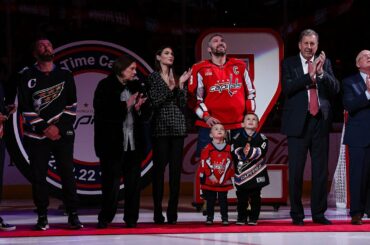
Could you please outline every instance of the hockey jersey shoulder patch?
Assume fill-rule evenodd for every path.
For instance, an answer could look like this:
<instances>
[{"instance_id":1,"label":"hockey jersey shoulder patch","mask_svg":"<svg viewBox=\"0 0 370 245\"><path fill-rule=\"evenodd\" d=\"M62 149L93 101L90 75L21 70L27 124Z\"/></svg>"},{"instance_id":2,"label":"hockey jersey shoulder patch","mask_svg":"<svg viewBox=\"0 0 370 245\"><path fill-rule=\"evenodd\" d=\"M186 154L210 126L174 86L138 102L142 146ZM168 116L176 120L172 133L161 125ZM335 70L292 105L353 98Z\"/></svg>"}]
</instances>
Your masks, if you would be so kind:
<instances>
[{"instance_id":1,"label":"hockey jersey shoulder patch","mask_svg":"<svg viewBox=\"0 0 370 245\"><path fill-rule=\"evenodd\" d=\"M20 71L19 69L18 74L22 74L26 72L26 71L30 69L27 65L26 67L23 67Z\"/></svg>"},{"instance_id":2,"label":"hockey jersey shoulder patch","mask_svg":"<svg viewBox=\"0 0 370 245\"><path fill-rule=\"evenodd\" d=\"M260 133L260 135L263 140L267 140L268 139L264 134Z\"/></svg>"}]
</instances>

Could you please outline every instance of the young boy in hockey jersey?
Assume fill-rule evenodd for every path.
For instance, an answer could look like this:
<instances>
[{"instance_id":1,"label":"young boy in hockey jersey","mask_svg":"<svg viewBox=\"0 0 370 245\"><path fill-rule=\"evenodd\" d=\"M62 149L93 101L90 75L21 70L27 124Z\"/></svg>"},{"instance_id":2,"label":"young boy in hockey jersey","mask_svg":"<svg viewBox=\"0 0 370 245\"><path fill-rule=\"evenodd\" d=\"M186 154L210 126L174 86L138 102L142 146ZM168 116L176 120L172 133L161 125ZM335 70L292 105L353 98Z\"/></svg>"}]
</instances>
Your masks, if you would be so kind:
<instances>
[{"instance_id":1,"label":"young boy in hockey jersey","mask_svg":"<svg viewBox=\"0 0 370 245\"><path fill-rule=\"evenodd\" d=\"M232 181L231 179L234 174L234 170L231 153L231 146L225 142L226 132L222 124L216 124L212 126L210 136L212 138L212 142L207 145L201 152L201 164L200 168L201 188L207 203L207 217L206 224L209 225L213 224L214 214L214 208L217 196L220 207L222 223L224 225L228 225L228 211L227 194L228 190L233 189Z\"/></svg>"},{"instance_id":2,"label":"young boy in hockey jersey","mask_svg":"<svg viewBox=\"0 0 370 245\"><path fill-rule=\"evenodd\" d=\"M238 216L236 224L241 225L247 224L250 225L256 225L259 217L261 204L261 188L269 184L269 180L267 172L267 167L264 159L268 146L268 139L262 134L256 132L259 122L258 115L250 113L245 116L243 123L244 130L232 138L232 154L235 166L235 171L234 182L237 190L236 193L238 201L237 204L237 208ZM248 203L251 207L250 213L247 213Z\"/></svg>"}]
</instances>

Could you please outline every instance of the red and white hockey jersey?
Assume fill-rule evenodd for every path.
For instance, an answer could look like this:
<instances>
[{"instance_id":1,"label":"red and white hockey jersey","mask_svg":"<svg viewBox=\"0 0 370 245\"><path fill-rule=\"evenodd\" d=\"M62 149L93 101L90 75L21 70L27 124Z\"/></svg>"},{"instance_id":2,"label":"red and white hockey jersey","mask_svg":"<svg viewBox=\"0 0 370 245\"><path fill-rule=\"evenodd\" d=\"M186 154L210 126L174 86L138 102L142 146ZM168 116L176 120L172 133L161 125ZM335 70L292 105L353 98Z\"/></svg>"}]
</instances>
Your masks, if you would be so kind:
<instances>
[{"instance_id":1,"label":"red and white hockey jersey","mask_svg":"<svg viewBox=\"0 0 370 245\"><path fill-rule=\"evenodd\" d=\"M254 112L256 107L254 99L255 97L255 88L249 76L245 63L241 59L229 58L223 66L214 65L210 60L203 61L194 65L192 69L192 75L188 84L189 98L189 106L194 109L200 120L197 120L196 125L203 127L209 127L203 119L209 115L219 120L224 126L226 130L230 129L241 128L244 115L248 112Z\"/></svg>"},{"instance_id":2,"label":"red and white hockey jersey","mask_svg":"<svg viewBox=\"0 0 370 245\"><path fill-rule=\"evenodd\" d=\"M214 143L210 143L202 150L201 157L200 173L201 183L201 190L223 191L227 191L234 188L231 179L234 175L234 165L232 160L231 151L231 146L227 144L225 146L223 149L219 150L212 144ZM212 183L211 178L213 178L217 181L213 182Z\"/></svg>"}]
</instances>

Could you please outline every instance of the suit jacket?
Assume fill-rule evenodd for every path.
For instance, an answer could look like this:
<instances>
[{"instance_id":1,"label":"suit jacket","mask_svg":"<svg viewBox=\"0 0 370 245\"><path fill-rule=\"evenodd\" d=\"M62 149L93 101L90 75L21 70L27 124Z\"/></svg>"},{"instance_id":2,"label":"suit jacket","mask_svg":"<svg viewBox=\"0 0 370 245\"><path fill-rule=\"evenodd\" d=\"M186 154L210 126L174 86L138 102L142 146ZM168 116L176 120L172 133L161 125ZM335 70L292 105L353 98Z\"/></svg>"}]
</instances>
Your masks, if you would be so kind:
<instances>
[{"instance_id":1,"label":"suit jacket","mask_svg":"<svg viewBox=\"0 0 370 245\"><path fill-rule=\"evenodd\" d=\"M123 123L127 115L127 109L126 102L122 102L120 98L122 91L126 88L118 79L114 73L103 79L99 82L95 91L93 104L94 108L94 144L96 155L100 158L106 155L113 155L117 157L121 156L123 152L123 141L124 137L123 132ZM141 106L140 113L135 112L137 111L132 109L134 120L134 130L135 144L138 150L143 150L144 132L142 128L143 127L143 123L149 120L150 112L149 103L146 103ZM138 87L139 81L129 81L126 86L132 94L139 91L140 88Z\"/></svg>"},{"instance_id":2,"label":"suit jacket","mask_svg":"<svg viewBox=\"0 0 370 245\"><path fill-rule=\"evenodd\" d=\"M367 88L365 82L360 73L358 73L349 77L348 77L343 80L343 102L344 108L349 112L348 121L346 125L343 143L355 147L366 147L370 145L370 102L367 98L365 92Z\"/></svg>"},{"instance_id":3,"label":"suit jacket","mask_svg":"<svg viewBox=\"0 0 370 245\"><path fill-rule=\"evenodd\" d=\"M307 89L312 83L309 74L304 74L300 56L298 55L286 59L283 61L282 70L282 91L285 97L285 102L283 110L282 123L282 133L288 136L293 136L297 137L302 135L305 123L308 113L308 96ZM330 97L339 92L340 85L333 73L330 60L326 59L323 67L324 73L322 78L316 77L317 81L319 101L322 114L322 122L321 133L325 134L329 132L329 128L331 120L331 112Z\"/></svg>"},{"instance_id":4,"label":"suit jacket","mask_svg":"<svg viewBox=\"0 0 370 245\"><path fill-rule=\"evenodd\" d=\"M5 96L2 82L0 82L0 112L3 114L7 113L6 112L4 104L4 100Z\"/></svg>"}]
</instances>

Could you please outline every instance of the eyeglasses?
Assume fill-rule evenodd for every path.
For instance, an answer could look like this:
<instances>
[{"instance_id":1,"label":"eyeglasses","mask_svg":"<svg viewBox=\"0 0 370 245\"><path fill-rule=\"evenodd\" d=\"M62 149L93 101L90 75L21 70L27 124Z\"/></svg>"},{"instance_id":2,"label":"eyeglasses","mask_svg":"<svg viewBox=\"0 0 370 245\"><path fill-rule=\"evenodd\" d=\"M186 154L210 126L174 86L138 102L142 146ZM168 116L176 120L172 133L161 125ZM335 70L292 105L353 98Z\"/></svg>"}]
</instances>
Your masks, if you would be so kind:
<instances>
[{"instance_id":1,"label":"eyeglasses","mask_svg":"<svg viewBox=\"0 0 370 245\"><path fill-rule=\"evenodd\" d=\"M367 53L362 55L358 58L360 59L365 58L370 58L370 53Z\"/></svg>"}]
</instances>

